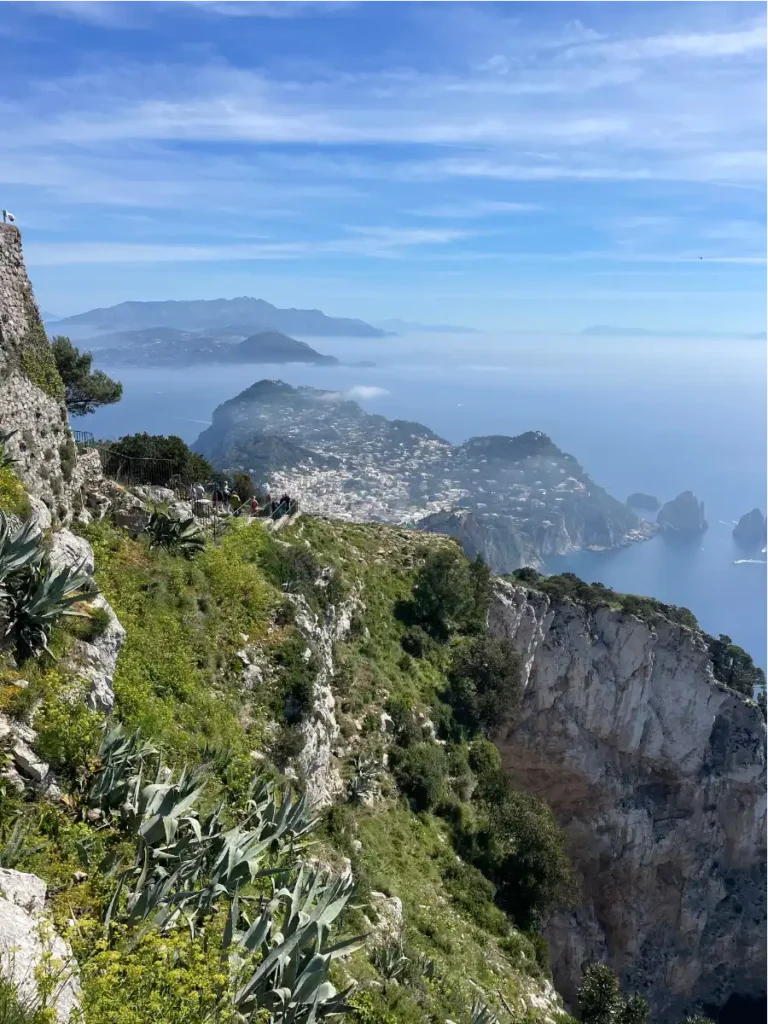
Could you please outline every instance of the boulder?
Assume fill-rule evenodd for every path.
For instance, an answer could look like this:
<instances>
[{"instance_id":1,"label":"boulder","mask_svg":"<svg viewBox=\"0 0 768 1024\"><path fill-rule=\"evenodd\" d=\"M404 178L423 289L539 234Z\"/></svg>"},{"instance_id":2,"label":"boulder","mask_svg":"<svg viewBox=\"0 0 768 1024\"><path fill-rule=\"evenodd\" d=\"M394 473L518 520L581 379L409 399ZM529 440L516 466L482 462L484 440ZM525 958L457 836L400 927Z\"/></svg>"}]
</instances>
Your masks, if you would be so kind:
<instances>
[{"instance_id":1,"label":"boulder","mask_svg":"<svg viewBox=\"0 0 768 1024\"><path fill-rule=\"evenodd\" d=\"M757 549L766 546L767 532L766 518L760 509L756 508L742 516L733 530L733 537L740 544L749 549Z\"/></svg>"},{"instance_id":2,"label":"boulder","mask_svg":"<svg viewBox=\"0 0 768 1024\"><path fill-rule=\"evenodd\" d=\"M0 744L9 750L15 769L21 776L38 784L43 783L49 775L49 766L36 755L33 748L36 737L34 730L28 726L0 714Z\"/></svg>"},{"instance_id":3,"label":"boulder","mask_svg":"<svg viewBox=\"0 0 768 1024\"><path fill-rule=\"evenodd\" d=\"M100 593L89 604L91 608L100 608L106 611L109 617L109 622L105 630L91 641L79 641L75 643L67 659L67 664L79 678L87 681L90 685L87 701L88 706L105 714L110 714L114 706L113 678L119 654L125 639L126 632L110 605Z\"/></svg>"},{"instance_id":4,"label":"boulder","mask_svg":"<svg viewBox=\"0 0 768 1024\"><path fill-rule=\"evenodd\" d=\"M176 501L176 495L174 491L167 487L152 485L138 485L133 488L135 495L144 500L159 504L168 504Z\"/></svg>"},{"instance_id":5,"label":"boulder","mask_svg":"<svg viewBox=\"0 0 768 1024\"><path fill-rule=\"evenodd\" d=\"M34 875L7 869L0 869L0 966L3 976L9 979L15 987L22 1001L36 1008L40 1005L36 972L41 969L46 970L49 954L52 959L50 970L56 973L55 988L47 1004L53 1009L56 1024L73 1024L79 1012L80 988L76 964L69 944L56 934L44 913L46 890L45 882Z\"/></svg>"},{"instance_id":6,"label":"boulder","mask_svg":"<svg viewBox=\"0 0 768 1024\"><path fill-rule=\"evenodd\" d=\"M691 491L684 491L674 499L664 504L658 514L657 521L665 533L691 534L700 533L707 529L708 525L704 515L704 501L699 501Z\"/></svg>"},{"instance_id":7,"label":"boulder","mask_svg":"<svg viewBox=\"0 0 768 1024\"><path fill-rule=\"evenodd\" d=\"M64 529L56 532L52 535L49 557L52 568L57 572L61 571L64 567L76 566L89 575L93 574L95 567L93 549L87 540L74 534L68 530Z\"/></svg>"},{"instance_id":8,"label":"boulder","mask_svg":"<svg viewBox=\"0 0 768 1024\"><path fill-rule=\"evenodd\" d=\"M371 891L370 896L370 906L373 912L374 920L369 922L369 932L366 943L368 949L400 942L403 934L403 911L402 902L398 896L387 897L383 892Z\"/></svg>"}]
</instances>

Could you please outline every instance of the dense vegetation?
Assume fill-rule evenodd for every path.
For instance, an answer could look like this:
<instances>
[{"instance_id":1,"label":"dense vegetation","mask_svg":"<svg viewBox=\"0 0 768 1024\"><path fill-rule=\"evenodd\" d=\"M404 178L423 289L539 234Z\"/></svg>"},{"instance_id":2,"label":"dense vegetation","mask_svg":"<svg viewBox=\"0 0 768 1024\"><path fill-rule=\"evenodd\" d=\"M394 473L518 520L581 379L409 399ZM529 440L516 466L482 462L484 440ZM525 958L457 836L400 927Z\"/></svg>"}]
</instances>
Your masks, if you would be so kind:
<instances>
[{"instance_id":1,"label":"dense vegetation","mask_svg":"<svg viewBox=\"0 0 768 1024\"><path fill-rule=\"evenodd\" d=\"M168 460L170 474L179 478L182 483L201 482L208 482L215 476L214 472L208 461L194 451L178 436L149 435L145 432L132 435L126 435L115 441L105 443L111 453L134 459L155 460ZM146 482L161 482L160 480L149 480ZM168 482L164 477L163 482Z\"/></svg>"},{"instance_id":2,"label":"dense vegetation","mask_svg":"<svg viewBox=\"0 0 768 1024\"><path fill-rule=\"evenodd\" d=\"M332 525L306 518L274 539L259 526L235 524L218 542L190 551L156 540L152 530L136 541L102 521L85 529L95 551L99 585L128 631L114 679L117 717L128 731L141 729L144 773L151 776L159 754L174 773L161 781L178 795L204 788L176 822L191 814L204 830L219 797L225 801L224 822L243 821L253 796L254 750L269 781L302 747L301 723L312 708L316 662L294 620L294 602L302 599L322 618L343 602L357 603L349 635L335 647L335 688L342 735L358 738L340 764L347 780L345 797L325 813L318 852L329 864L350 855L357 885L354 905L365 909L371 889L399 895L405 907L405 930L400 937L329 968L338 991L355 979L363 986L349 996L348 1021L370 1024L477 1019L488 1003L513 1000L548 970L539 939L516 928L516 919L530 927L552 893L546 880L499 897L494 880L527 855L515 844L528 830L538 845L543 808L522 806L523 798L509 791L505 834L490 827L489 805L503 776L482 715L450 704L448 670L477 671L483 587L463 611L461 631L437 639L422 626L408 625L395 615L419 592L416 580L439 579L429 553L449 551L448 577L465 561L453 543L375 527ZM67 795L64 805L34 802L10 792L0 803L0 851L5 863L47 878L56 923L72 942L80 967L86 1024L227 1020L234 988L221 960L230 896L205 910L194 933L158 916L136 917L157 898L155 915L175 896L130 873L141 852L139 818L116 810L126 802L115 782L113 759L98 717L74 697L79 685L65 674L66 653L86 626L58 621L48 643L57 660L45 657L0 669L0 709L21 719L33 711L38 751L52 764ZM242 691L242 637L262 653L262 682L254 690ZM264 894L264 879L242 885L234 932L241 933ZM359 910L346 909L332 928L342 936L369 930ZM403 651L402 640L416 628L430 646L428 656L415 659ZM382 732L378 718L387 707L398 734ZM107 868L118 853L124 864L117 876ZM471 686L462 687L463 702L472 709ZM292 892L298 878L293 868L284 883ZM212 867L206 861L195 876L204 881ZM391 772L381 762L388 746L392 752ZM248 962L256 967L265 954L256 951ZM493 676L481 671L480 693ZM435 729L448 738L444 746L436 742ZM29 687L15 686L22 673Z\"/></svg>"},{"instance_id":3,"label":"dense vegetation","mask_svg":"<svg viewBox=\"0 0 768 1024\"><path fill-rule=\"evenodd\" d=\"M100 406L117 403L122 397L122 384L113 380L101 370L92 370L93 355L89 352L81 352L74 346L69 338L64 336L57 336L52 339L50 348L60 377L64 386L64 400L71 415L80 416L92 413Z\"/></svg>"}]
</instances>

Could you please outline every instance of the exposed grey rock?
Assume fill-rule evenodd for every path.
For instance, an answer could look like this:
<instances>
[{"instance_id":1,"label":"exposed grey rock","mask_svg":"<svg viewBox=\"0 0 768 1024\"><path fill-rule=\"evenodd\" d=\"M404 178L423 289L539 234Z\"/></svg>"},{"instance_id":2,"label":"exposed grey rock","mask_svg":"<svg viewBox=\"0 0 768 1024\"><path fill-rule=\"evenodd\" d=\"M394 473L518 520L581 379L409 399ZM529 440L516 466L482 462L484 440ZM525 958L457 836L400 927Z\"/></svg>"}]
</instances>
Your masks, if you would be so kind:
<instances>
[{"instance_id":1,"label":"exposed grey rock","mask_svg":"<svg viewBox=\"0 0 768 1024\"><path fill-rule=\"evenodd\" d=\"M57 971L58 979L51 1001L58 1024L73 1024L79 1009L80 988L76 965L69 944L54 932L51 924L44 915L46 888L44 881L34 875L7 869L0 869L0 967L4 976L12 982L22 998L33 1006L39 1006L38 984L35 974L49 952L55 962L51 967Z\"/></svg>"},{"instance_id":2,"label":"exposed grey rock","mask_svg":"<svg viewBox=\"0 0 768 1024\"><path fill-rule=\"evenodd\" d=\"M400 941L403 933L403 911L402 902L398 896L387 897L383 892L371 891L369 899L370 905L373 912L373 919L370 923L370 930L366 944L369 949Z\"/></svg>"},{"instance_id":3,"label":"exposed grey rock","mask_svg":"<svg viewBox=\"0 0 768 1024\"><path fill-rule=\"evenodd\" d=\"M634 616L602 606L592 613L572 602L553 602L543 594L499 581L489 620L493 633L509 637L521 655L525 688L519 718L502 731L497 741L504 766L518 785L546 799L567 831L570 855L582 883L583 903L575 913L554 915L547 928L556 987L572 1004L584 960L602 960L617 970L623 982L650 1000L654 1022L676 1022L700 1003L719 1005L732 993L759 995L765 992L765 725L757 705L715 681L707 643L700 632L660 619L653 629Z\"/></svg>"},{"instance_id":4,"label":"exposed grey rock","mask_svg":"<svg viewBox=\"0 0 768 1024\"><path fill-rule=\"evenodd\" d=\"M684 534L693 534L703 532L708 526L704 513L704 502L698 500L691 491L685 491L672 500L664 504L658 514L657 521L664 532Z\"/></svg>"},{"instance_id":5,"label":"exposed grey rock","mask_svg":"<svg viewBox=\"0 0 768 1024\"><path fill-rule=\"evenodd\" d=\"M760 509L756 508L742 516L733 530L733 538L745 547L751 549L757 549L766 545L767 535L766 518Z\"/></svg>"},{"instance_id":6,"label":"exposed grey rock","mask_svg":"<svg viewBox=\"0 0 768 1024\"><path fill-rule=\"evenodd\" d=\"M330 805L344 788L333 751L338 747L339 729L335 714L335 701L331 685L333 673L333 644L349 632L351 616L360 603L355 597L339 608L332 607L321 621L301 595L288 595L296 608L295 623L310 643L309 655L315 654L318 667L314 691L314 706L301 726L304 737L304 746L298 756L306 779L306 793L317 809Z\"/></svg>"},{"instance_id":7,"label":"exposed grey rock","mask_svg":"<svg viewBox=\"0 0 768 1024\"><path fill-rule=\"evenodd\" d=\"M133 487L134 493L142 500L160 504L168 504L174 502L176 498L175 492L171 489L162 486L150 485L139 485Z\"/></svg>"},{"instance_id":8,"label":"exposed grey rock","mask_svg":"<svg viewBox=\"0 0 768 1024\"><path fill-rule=\"evenodd\" d=\"M36 755L33 748L36 737L34 730L29 726L0 714L0 743L6 745L10 751L15 767L20 775L36 783L41 783L49 777L49 766Z\"/></svg>"},{"instance_id":9,"label":"exposed grey rock","mask_svg":"<svg viewBox=\"0 0 768 1024\"><path fill-rule=\"evenodd\" d=\"M41 369L52 357L24 263L20 233L14 225L3 223L0 227L0 430L15 432L6 445L10 455L16 460L14 469L30 494L45 504L53 522L69 522L80 503L82 490L92 484L94 467L78 455L69 426L66 407L63 401L42 390L43 376ZM35 505L35 514L43 529L44 513Z\"/></svg>"},{"instance_id":10,"label":"exposed grey rock","mask_svg":"<svg viewBox=\"0 0 768 1024\"><path fill-rule=\"evenodd\" d=\"M57 572L67 567L78 567L88 575L92 575L95 568L93 549L87 540L74 534L68 530L64 529L56 532L52 535L49 557L52 568Z\"/></svg>"},{"instance_id":11,"label":"exposed grey rock","mask_svg":"<svg viewBox=\"0 0 768 1024\"><path fill-rule=\"evenodd\" d=\"M33 519L41 533L50 529L52 525L52 516L49 508L40 498L34 495L29 495L29 500Z\"/></svg>"},{"instance_id":12,"label":"exposed grey rock","mask_svg":"<svg viewBox=\"0 0 768 1024\"><path fill-rule=\"evenodd\" d=\"M107 628L90 641L76 641L67 657L66 663L76 676L91 684L87 700L90 707L106 714L111 713L114 705L113 679L118 657L126 634L114 611L102 594L97 594L89 602L89 607L103 609L109 617ZM50 557L52 566L58 570L67 566L81 566L86 573L92 574L95 568L93 550L88 542L66 530L61 530L52 535Z\"/></svg>"}]
</instances>

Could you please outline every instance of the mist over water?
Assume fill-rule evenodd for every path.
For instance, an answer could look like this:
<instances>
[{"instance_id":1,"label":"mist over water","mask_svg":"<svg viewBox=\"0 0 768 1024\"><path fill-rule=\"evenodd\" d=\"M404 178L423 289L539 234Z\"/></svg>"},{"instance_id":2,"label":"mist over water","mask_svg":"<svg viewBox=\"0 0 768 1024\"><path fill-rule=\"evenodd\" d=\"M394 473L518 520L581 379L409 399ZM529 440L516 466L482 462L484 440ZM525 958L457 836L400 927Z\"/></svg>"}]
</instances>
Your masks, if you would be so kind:
<instances>
[{"instance_id":1,"label":"mist over water","mask_svg":"<svg viewBox=\"0 0 768 1024\"><path fill-rule=\"evenodd\" d=\"M115 368L111 372L124 382L124 401L75 423L101 436L115 437L131 432L176 433L191 443L208 424L214 407L263 377L348 393L370 412L420 421L455 444L475 435L545 430L562 449L576 456L596 481L621 501L634 490L652 493L664 502L688 488L705 501L709 530L691 542L679 545L660 538L619 551L606 553L579 552L552 561L551 572L569 571L624 591L647 594L691 608L707 631L727 633L762 665L766 664L766 554L740 551L731 538L732 523L755 506L766 511L766 359L764 342L497 335L442 335L376 339L304 339L320 351L350 362L373 359L377 368L289 366L203 366L177 370Z\"/></svg>"}]
</instances>

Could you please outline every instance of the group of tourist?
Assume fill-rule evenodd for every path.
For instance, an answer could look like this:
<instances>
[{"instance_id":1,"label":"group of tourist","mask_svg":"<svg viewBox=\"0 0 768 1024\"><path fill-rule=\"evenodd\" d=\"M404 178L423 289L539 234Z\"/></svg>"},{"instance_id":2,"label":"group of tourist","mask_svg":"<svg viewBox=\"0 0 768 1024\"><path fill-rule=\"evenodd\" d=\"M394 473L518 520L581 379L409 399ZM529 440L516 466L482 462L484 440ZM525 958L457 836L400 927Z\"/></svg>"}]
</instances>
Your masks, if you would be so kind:
<instances>
[{"instance_id":1,"label":"group of tourist","mask_svg":"<svg viewBox=\"0 0 768 1024\"><path fill-rule=\"evenodd\" d=\"M286 492L279 498L274 498L268 492L262 504L255 493L250 500L243 501L236 491L232 490L226 481L222 484L212 484L210 496L214 509L228 511L235 515L242 515L248 509L252 516L275 517L288 514L297 502ZM188 500L193 504L207 497L206 489L202 483L190 484L188 491Z\"/></svg>"}]
</instances>

